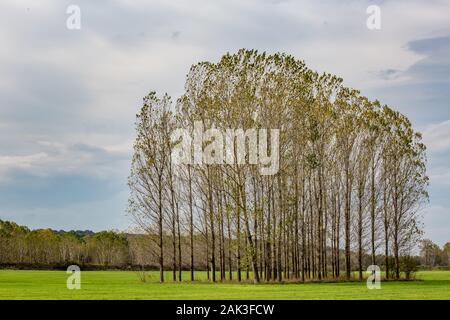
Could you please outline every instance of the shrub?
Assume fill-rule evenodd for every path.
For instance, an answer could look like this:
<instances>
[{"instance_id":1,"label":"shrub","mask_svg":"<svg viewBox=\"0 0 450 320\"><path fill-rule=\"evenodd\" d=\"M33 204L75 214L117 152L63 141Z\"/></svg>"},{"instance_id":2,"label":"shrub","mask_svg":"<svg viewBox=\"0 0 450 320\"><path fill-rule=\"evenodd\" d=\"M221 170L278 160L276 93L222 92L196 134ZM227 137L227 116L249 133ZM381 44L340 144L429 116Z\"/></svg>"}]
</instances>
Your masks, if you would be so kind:
<instances>
[{"instance_id":1,"label":"shrub","mask_svg":"<svg viewBox=\"0 0 450 320\"><path fill-rule=\"evenodd\" d=\"M409 280L414 278L415 273L418 269L419 263L416 258L409 256L405 256L401 258L400 263L400 269L405 275L406 280Z\"/></svg>"}]
</instances>

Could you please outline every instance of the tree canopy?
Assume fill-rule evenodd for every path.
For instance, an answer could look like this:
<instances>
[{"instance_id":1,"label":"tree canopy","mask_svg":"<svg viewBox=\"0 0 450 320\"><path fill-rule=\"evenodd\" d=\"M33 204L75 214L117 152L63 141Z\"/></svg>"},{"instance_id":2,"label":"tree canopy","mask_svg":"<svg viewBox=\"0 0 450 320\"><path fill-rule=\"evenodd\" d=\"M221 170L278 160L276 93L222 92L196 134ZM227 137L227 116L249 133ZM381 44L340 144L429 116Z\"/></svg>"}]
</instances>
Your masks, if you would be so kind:
<instances>
[{"instance_id":1,"label":"tree canopy","mask_svg":"<svg viewBox=\"0 0 450 320\"><path fill-rule=\"evenodd\" d=\"M185 91L174 103L166 94L160 98L154 92L145 97L143 106L137 116L136 126L137 134L129 184L131 189L130 212L142 229L159 236L153 238L159 247L161 278L164 267L163 236L172 235L173 278L181 270L180 243L182 234L203 236L207 259L206 264L214 282L217 269L222 280L236 270L239 281L243 270L252 272L255 281L270 280L340 277L343 269L348 279L351 270L358 269L361 280L364 265L384 263L387 277L392 267L396 278L400 276L399 256L408 254L421 236L420 208L427 199L426 152L420 136L405 116L378 101L371 101L356 90L344 86L341 78L327 73L320 74L308 68L304 62L284 53L269 54L242 49L233 54L227 53L217 63L203 62L193 65L186 78ZM198 121L205 127L225 132L230 129L279 129L279 142L274 151L269 135L259 139L258 156L277 151L278 170L275 174L262 175L260 169L268 164L249 163L249 154L245 155L247 163L174 163L171 154L178 142L171 138L174 130L182 128L195 137L195 125ZM218 137L210 137L199 144L206 151ZM191 244L191 269L193 274L194 249ZM233 142L234 148L231 157L237 158L237 143ZM389 263L390 254L394 260L394 266ZM383 251L385 259L377 258ZM245 145L250 149L250 140Z\"/></svg>"}]
</instances>

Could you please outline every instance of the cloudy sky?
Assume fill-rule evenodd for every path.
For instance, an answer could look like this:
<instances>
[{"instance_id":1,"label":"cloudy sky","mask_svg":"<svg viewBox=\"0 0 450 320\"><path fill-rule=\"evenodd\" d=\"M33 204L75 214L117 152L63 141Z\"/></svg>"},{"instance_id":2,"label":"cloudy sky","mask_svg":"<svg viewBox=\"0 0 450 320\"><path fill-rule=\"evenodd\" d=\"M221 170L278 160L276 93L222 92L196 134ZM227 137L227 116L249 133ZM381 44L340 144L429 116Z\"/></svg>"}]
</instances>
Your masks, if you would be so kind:
<instances>
[{"instance_id":1,"label":"cloudy sky","mask_svg":"<svg viewBox=\"0 0 450 320\"><path fill-rule=\"evenodd\" d=\"M314 70L331 72L342 77L346 85L356 88L369 97L391 105L408 116L418 130L422 131L428 148L431 202L423 211L427 237L440 244L450 240L450 1L422 0L371 1L351 0L342 1L234 0L219 1L137 0L94 1L84 0L1 0L0 14L0 219L12 220L33 228L48 227L56 229L128 229L132 223L125 213L128 194L126 182L129 171L135 116L142 99L149 91L166 92L175 97L182 93L185 76L191 64L204 60L217 61L222 54L245 47L270 52L283 51L303 60ZM70 30L66 27L67 7L73 3L81 9L81 30ZM381 8L381 30L370 30L366 27L367 7L374 4Z\"/></svg>"}]
</instances>

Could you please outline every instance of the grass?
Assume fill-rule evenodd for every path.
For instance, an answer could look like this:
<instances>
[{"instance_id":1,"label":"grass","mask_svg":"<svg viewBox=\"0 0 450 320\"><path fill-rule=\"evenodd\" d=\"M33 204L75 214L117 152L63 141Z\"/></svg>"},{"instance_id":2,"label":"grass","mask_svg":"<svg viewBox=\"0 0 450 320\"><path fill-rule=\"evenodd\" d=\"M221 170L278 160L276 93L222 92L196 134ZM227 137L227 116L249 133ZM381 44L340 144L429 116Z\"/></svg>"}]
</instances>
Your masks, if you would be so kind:
<instances>
[{"instance_id":1,"label":"grass","mask_svg":"<svg viewBox=\"0 0 450 320\"><path fill-rule=\"evenodd\" d=\"M450 271L423 271L416 274L416 281L394 281L382 282L380 290L368 290L365 282L305 283L265 284L235 283L229 282L212 284L204 279L205 273L197 273L199 280L193 283L186 281L179 283L167 282L163 284L158 283L159 276L158 272L148 272L149 280L144 283L140 281L137 272L127 271L85 271L81 273L81 290L67 290L66 285L67 274L63 271L36 271L14 270L0 270L0 299L167 299L171 300L180 299L450 299ZM167 272L166 278L171 280L171 273ZM188 278L189 274L185 272L182 277Z\"/></svg>"}]
</instances>

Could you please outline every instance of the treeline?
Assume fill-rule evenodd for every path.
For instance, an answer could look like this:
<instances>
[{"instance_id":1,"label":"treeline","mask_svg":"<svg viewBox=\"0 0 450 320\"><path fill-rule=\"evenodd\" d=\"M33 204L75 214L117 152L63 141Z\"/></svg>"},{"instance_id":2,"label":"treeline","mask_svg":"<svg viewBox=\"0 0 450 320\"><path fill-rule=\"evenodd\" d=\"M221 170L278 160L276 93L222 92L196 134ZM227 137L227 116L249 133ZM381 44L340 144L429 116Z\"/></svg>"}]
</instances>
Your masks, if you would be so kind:
<instances>
[{"instance_id":1,"label":"treeline","mask_svg":"<svg viewBox=\"0 0 450 320\"><path fill-rule=\"evenodd\" d=\"M351 270L357 270L360 280L368 264L382 265L386 277L400 278L401 256L408 256L417 244L422 232L420 207L428 200L425 146L407 118L389 107L368 99L355 90L345 87L341 79L330 74L319 74L307 68L304 63L284 54L270 55L242 49L237 54L225 54L218 63L203 62L192 66L186 78L185 93L173 103L169 96L158 97L154 92L145 97L136 121L136 138L129 184L131 191L129 207L131 215L139 226L152 236L160 266L160 281L164 281L167 251L171 252L171 268L175 281L183 264L183 236L189 239L189 263L193 280L195 264L202 259L210 272L212 281L237 278L239 282L248 266L255 282L295 279L351 278ZM241 129L249 134L242 140L233 140L231 152L226 153L232 161L222 164L207 162L224 152L217 135L200 142L204 162L194 161L197 145L181 156L188 162L183 164L174 163L174 151L181 142L173 139L174 132L181 128L195 138L197 122L205 129L214 128L224 133L229 129ZM251 164L251 145L249 129L279 129L279 145L273 134L260 138L256 157L276 153L279 170L274 175L260 175L268 163ZM201 235L205 246L203 253L196 250L193 239ZM171 248L167 248L163 242L171 238ZM249 151L240 160L242 150Z\"/></svg>"},{"instance_id":2,"label":"treeline","mask_svg":"<svg viewBox=\"0 0 450 320\"><path fill-rule=\"evenodd\" d=\"M84 270L120 269L125 270L157 270L159 261L158 256L158 247L155 242L156 235L135 234L106 231L95 233L91 231L58 231L47 229L30 230L13 222L0 220L0 268L55 269L66 269L68 265L76 264ZM450 267L450 241L441 248L430 240L422 240L420 244L420 255L413 257L414 266L411 266L411 259L402 260L401 268L404 272L418 267L423 268ZM207 278L211 280L212 276L208 263L207 250L203 235L196 233L193 238L194 250L196 254L194 269L200 271L207 272ZM189 235L182 235L181 240L181 270L190 271L190 239ZM172 269L173 254L171 250L172 240L170 236L165 236L163 240L165 268ZM243 273L243 279L251 279L251 269L249 261L242 257ZM365 253L362 257L364 268L372 263L370 254ZM357 252L350 252L353 258L352 270L357 269ZM377 255L376 260L381 263L385 257L381 255ZM231 256L231 264L235 265L237 261L235 256ZM344 263L344 253L342 249L340 261ZM392 255L389 259L393 261Z\"/></svg>"},{"instance_id":3,"label":"treeline","mask_svg":"<svg viewBox=\"0 0 450 320\"><path fill-rule=\"evenodd\" d=\"M430 240L426 239L420 242L420 263L421 265L433 268L434 267L450 267L450 242L448 242L441 248Z\"/></svg>"},{"instance_id":4,"label":"treeline","mask_svg":"<svg viewBox=\"0 0 450 320\"><path fill-rule=\"evenodd\" d=\"M50 268L54 268L63 267L71 264L106 267L121 267L131 264L128 237L124 234L107 231L95 233L91 231L57 231L49 229L43 229L31 230L25 226L21 226L13 222L0 220L0 265L5 267Z\"/></svg>"},{"instance_id":5,"label":"treeline","mask_svg":"<svg viewBox=\"0 0 450 320\"><path fill-rule=\"evenodd\" d=\"M58 231L50 229L41 229L31 230L14 222L0 220L0 268L53 269L64 269L73 264L80 266L83 270L96 269L111 269L157 270L159 261L156 246L154 240L158 235L146 234L126 233L111 231L92 232L88 230L84 231ZM194 235L193 246L199 258L194 265L195 270L207 271L208 267L205 262L207 258L205 254L206 247L202 235ZM181 240L181 269L189 271L190 265L190 238L183 236ZM172 241L171 236L165 236L163 240L166 268L171 268L173 257L170 250Z\"/></svg>"}]
</instances>

